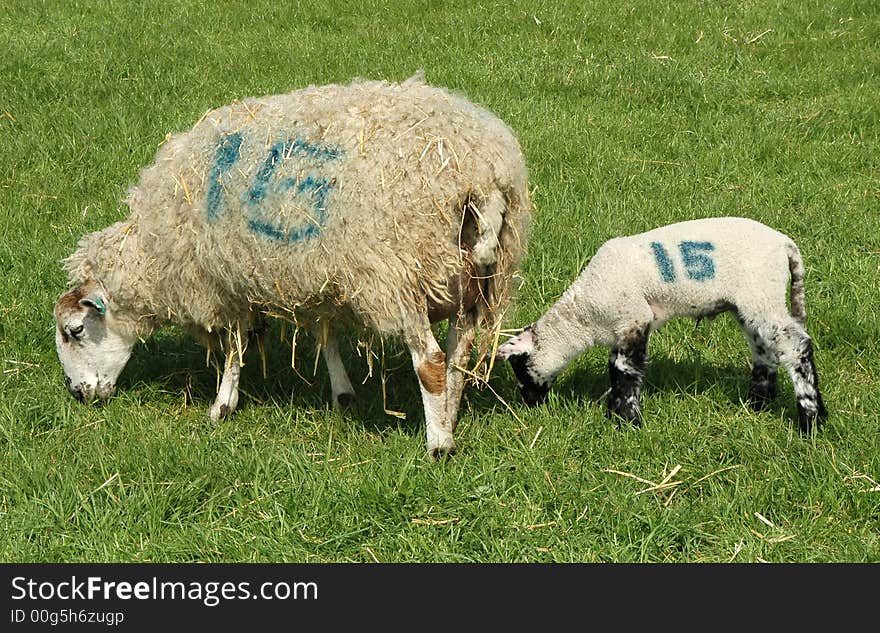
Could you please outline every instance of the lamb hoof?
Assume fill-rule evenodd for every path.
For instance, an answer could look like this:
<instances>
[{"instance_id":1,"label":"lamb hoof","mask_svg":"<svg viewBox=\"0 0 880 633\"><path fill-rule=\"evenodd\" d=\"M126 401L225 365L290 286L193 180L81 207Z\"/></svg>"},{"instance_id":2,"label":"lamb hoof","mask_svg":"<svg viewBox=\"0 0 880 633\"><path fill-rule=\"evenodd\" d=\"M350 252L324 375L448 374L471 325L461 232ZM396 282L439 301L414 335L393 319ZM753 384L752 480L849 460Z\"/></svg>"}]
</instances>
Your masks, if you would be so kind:
<instances>
[{"instance_id":1,"label":"lamb hoof","mask_svg":"<svg viewBox=\"0 0 880 633\"><path fill-rule=\"evenodd\" d=\"M827 411L823 405L819 410L810 410L799 407L798 416L799 428L802 434L809 435L814 428L819 429L826 421L828 416Z\"/></svg>"},{"instance_id":2,"label":"lamb hoof","mask_svg":"<svg viewBox=\"0 0 880 633\"><path fill-rule=\"evenodd\" d=\"M759 390L751 390L748 397L748 404L751 409L756 412L760 412L768 408L775 395L769 391Z\"/></svg>"},{"instance_id":3,"label":"lamb hoof","mask_svg":"<svg viewBox=\"0 0 880 633\"><path fill-rule=\"evenodd\" d=\"M642 422L641 409L629 407L623 407L616 409L608 409L606 415L609 419L617 422L618 429L620 428L623 422L627 422L633 426L640 427Z\"/></svg>"},{"instance_id":4,"label":"lamb hoof","mask_svg":"<svg viewBox=\"0 0 880 633\"><path fill-rule=\"evenodd\" d=\"M337 408L347 408L355 402L356 398L354 393L349 393L345 392L337 395L335 400Z\"/></svg>"}]
</instances>

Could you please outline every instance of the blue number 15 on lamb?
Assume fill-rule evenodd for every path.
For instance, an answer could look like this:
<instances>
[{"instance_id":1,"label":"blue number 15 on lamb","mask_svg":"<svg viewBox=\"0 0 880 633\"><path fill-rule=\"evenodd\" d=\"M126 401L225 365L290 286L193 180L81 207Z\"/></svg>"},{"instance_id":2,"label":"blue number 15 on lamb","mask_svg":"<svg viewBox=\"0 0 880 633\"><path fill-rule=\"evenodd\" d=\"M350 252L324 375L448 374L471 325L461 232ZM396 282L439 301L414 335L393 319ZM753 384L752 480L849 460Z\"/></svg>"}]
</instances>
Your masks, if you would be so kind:
<instances>
[{"instance_id":1,"label":"blue number 15 on lamb","mask_svg":"<svg viewBox=\"0 0 880 633\"><path fill-rule=\"evenodd\" d=\"M714 244L707 241L683 241L678 244L679 255L686 274L689 279L696 281L706 281L715 278L715 265L711 257L704 253L716 250ZM651 246L661 278L664 282L671 283L676 281L677 277L674 263L664 245L658 242L651 242Z\"/></svg>"}]
</instances>

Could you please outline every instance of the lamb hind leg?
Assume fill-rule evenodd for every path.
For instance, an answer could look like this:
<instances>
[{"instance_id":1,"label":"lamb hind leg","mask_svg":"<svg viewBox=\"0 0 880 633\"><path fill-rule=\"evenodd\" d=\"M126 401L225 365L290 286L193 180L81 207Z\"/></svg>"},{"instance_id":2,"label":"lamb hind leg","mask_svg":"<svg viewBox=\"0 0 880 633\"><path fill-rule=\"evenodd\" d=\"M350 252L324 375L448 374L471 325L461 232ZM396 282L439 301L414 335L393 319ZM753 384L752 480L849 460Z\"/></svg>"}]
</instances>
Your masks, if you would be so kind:
<instances>
[{"instance_id":1,"label":"lamb hind leg","mask_svg":"<svg viewBox=\"0 0 880 633\"><path fill-rule=\"evenodd\" d=\"M818 427L827 420L828 414L819 390L818 377L815 365L812 340L798 323L793 321L782 330L781 345L781 363L786 367L796 395L799 426L802 433L809 433L814 426Z\"/></svg>"},{"instance_id":2,"label":"lamb hind leg","mask_svg":"<svg viewBox=\"0 0 880 633\"><path fill-rule=\"evenodd\" d=\"M427 451L434 458L454 454L455 448L452 432L453 430L447 415L446 370L445 355L438 344L431 330L427 314L416 317L414 326L404 335L410 350L414 369L418 377L425 415Z\"/></svg>"},{"instance_id":3,"label":"lamb hind leg","mask_svg":"<svg viewBox=\"0 0 880 633\"><path fill-rule=\"evenodd\" d=\"M747 327L743 323L743 329L752 352L752 366L748 399L749 404L753 410L758 411L767 407L777 394L777 384L779 357L770 342L764 339L756 329Z\"/></svg>"},{"instance_id":4,"label":"lamb hind leg","mask_svg":"<svg viewBox=\"0 0 880 633\"><path fill-rule=\"evenodd\" d=\"M802 326L794 319L787 316L768 320L764 317L740 313L739 320L751 342L751 336L766 350L765 358L775 359L786 368L795 392L800 430L806 434L815 426L821 425L827 418L827 412L819 390L817 374L813 357L813 348L812 341ZM753 379L752 392L756 389L756 370L753 368ZM763 370L757 369L759 379ZM759 383L759 396L767 392L761 392Z\"/></svg>"},{"instance_id":5,"label":"lamb hind leg","mask_svg":"<svg viewBox=\"0 0 880 633\"><path fill-rule=\"evenodd\" d=\"M641 425L640 394L642 382L647 362L647 349L649 330L647 326L634 329L616 345L611 350L608 363L611 386L611 391L608 402L608 417L622 419L637 425Z\"/></svg>"}]
</instances>

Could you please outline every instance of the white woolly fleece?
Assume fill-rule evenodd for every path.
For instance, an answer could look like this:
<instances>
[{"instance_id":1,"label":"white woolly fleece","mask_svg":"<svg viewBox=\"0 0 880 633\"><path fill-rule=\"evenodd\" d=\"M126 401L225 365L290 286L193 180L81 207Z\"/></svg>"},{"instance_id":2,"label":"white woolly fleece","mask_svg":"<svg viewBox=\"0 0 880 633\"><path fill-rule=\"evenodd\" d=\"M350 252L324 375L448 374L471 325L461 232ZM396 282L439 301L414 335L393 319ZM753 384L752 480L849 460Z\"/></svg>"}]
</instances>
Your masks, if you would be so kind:
<instances>
[{"instance_id":1,"label":"white woolly fleece","mask_svg":"<svg viewBox=\"0 0 880 633\"><path fill-rule=\"evenodd\" d=\"M524 252L529 226L530 203L526 167L518 141L508 126L491 113L446 90L427 85L418 76L402 83L358 80L348 85L314 86L281 95L245 99L209 112L190 130L169 138L128 195L129 218L85 237L64 264L74 284L97 278L107 288L117 313L127 312L133 321L169 321L209 331L252 320L252 309L292 315L302 324L324 316L347 315L382 334L400 334L415 313L423 312L426 299L449 300L449 279L456 279L471 256L479 272L491 276L482 316L495 323L508 300L510 279ZM460 241L470 207L476 220L470 242Z\"/></svg>"}]
</instances>

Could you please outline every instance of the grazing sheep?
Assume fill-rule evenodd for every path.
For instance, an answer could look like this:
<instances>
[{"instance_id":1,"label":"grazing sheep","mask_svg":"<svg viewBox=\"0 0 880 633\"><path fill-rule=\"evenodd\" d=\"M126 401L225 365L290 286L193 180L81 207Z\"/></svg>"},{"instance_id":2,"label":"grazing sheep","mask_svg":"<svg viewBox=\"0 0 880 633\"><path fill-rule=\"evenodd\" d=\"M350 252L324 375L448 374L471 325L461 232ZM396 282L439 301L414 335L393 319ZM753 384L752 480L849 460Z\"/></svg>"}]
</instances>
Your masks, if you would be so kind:
<instances>
[{"instance_id":1,"label":"grazing sheep","mask_svg":"<svg viewBox=\"0 0 880 633\"><path fill-rule=\"evenodd\" d=\"M609 370L611 383L608 413L638 424L641 420L640 390L647 359L647 346L650 333L674 316L713 317L724 311L733 311L748 340L753 359L749 400L754 409L762 409L776 393L777 366L781 363L788 370L796 396L800 429L806 432L828 418L819 390L811 340L805 330L804 269L799 249L790 238L755 221L743 218L713 218L676 223L636 235L606 241L562 297L537 321L498 348L496 357L510 361L526 403L536 404L544 400L556 376L575 358L592 345L610 346ZM785 303L790 278L791 312Z\"/></svg>"},{"instance_id":2,"label":"grazing sheep","mask_svg":"<svg viewBox=\"0 0 880 633\"><path fill-rule=\"evenodd\" d=\"M191 130L168 138L125 201L132 211L127 219L84 237L64 264L75 287L61 296L55 307L57 350L72 394L84 401L110 396L136 341L164 323L180 324L225 354L225 368L210 418L228 415L236 408L242 355L265 315L280 316L309 329L318 337L330 377L334 406L344 404L355 395L338 350L333 329L362 325L381 336L401 336L409 348L421 389L426 421L428 451L435 456L454 452L453 433L465 377L455 366L467 366L478 323L491 333L509 301L511 277L525 249L531 208L524 159L513 131L493 114L448 91L427 85L419 74L403 83L357 80L348 85L313 86L282 95L246 99L207 113ZM445 355L434 337L430 323L449 319Z\"/></svg>"}]
</instances>

